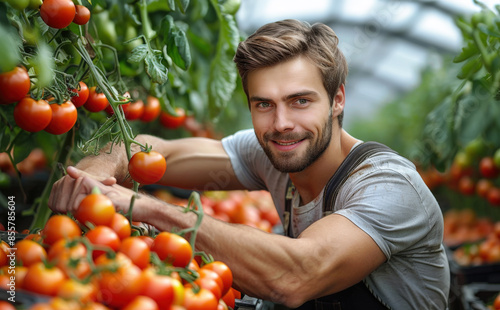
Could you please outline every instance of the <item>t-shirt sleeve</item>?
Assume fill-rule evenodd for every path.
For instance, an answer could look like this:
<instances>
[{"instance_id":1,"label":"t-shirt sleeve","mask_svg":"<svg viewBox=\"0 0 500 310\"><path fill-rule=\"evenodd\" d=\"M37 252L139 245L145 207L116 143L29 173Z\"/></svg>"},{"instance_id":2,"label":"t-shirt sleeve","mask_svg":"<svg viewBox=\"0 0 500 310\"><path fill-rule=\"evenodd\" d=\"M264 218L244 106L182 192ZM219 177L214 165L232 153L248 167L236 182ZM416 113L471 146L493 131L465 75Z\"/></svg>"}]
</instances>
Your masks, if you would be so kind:
<instances>
[{"instance_id":1,"label":"t-shirt sleeve","mask_svg":"<svg viewBox=\"0 0 500 310\"><path fill-rule=\"evenodd\" d=\"M389 167L383 167L378 169L357 172L356 178L349 178L337 197L336 204L342 201L347 202L334 212L344 216L368 234L378 245L388 259L394 254L403 252L408 255L412 255L412 251L418 254L419 248L440 248L442 230L434 228L439 227L439 221L442 220L437 203L432 195L413 169L393 169Z\"/></svg>"},{"instance_id":2,"label":"t-shirt sleeve","mask_svg":"<svg viewBox=\"0 0 500 310\"><path fill-rule=\"evenodd\" d=\"M246 129L248 130L243 130L222 139L222 144L227 154L229 155L233 169L239 181L249 190L267 190L264 180L261 174L270 163L257 140L253 129Z\"/></svg>"}]
</instances>

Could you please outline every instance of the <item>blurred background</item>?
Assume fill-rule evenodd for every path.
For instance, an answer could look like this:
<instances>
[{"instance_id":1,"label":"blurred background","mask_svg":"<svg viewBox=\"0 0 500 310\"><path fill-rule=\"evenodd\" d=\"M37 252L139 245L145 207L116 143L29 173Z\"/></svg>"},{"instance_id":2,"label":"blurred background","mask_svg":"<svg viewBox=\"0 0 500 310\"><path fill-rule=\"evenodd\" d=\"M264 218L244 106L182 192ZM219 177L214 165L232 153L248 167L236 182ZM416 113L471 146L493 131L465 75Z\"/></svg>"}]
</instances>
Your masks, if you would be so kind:
<instances>
[{"instance_id":1,"label":"blurred background","mask_svg":"<svg viewBox=\"0 0 500 310\"><path fill-rule=\"evenodd\" d=\"M445 58L453 57L461 51L463 39L459 29L454 22L457 17L469 15L482 9L471 0L417 1L366 0L356 1L332 0L257 0L247 1L243 0L236 16L238 24L244 35L248 35L266 23L289 18L304 20L310 23L320 22L329 25L339 36L341 49L347 58L350 70L346 87L347 99L345 117L345 127L349 130L355 120L361 118L369 118L384 104L399 97L413 89L421 83L423 70L429 67L441 67ZM493 7L496 1L481 1L489 7Z\"/></svg>"}]
</instances>

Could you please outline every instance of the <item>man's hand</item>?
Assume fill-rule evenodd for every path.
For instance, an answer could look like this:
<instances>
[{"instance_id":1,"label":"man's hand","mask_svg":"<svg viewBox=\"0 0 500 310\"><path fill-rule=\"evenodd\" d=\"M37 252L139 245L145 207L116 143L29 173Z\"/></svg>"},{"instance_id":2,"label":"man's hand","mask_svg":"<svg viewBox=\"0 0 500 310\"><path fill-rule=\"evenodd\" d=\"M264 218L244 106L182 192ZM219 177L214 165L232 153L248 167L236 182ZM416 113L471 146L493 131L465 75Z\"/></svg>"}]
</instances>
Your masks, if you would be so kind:
<instances>
[{"instance_id":1,"label":"man's hand","mask_svg":"<svg viewBox=\"0 0 500 310\"><path fill-rule=\"evenodd\" d=\"M67 175L55 182L50 195L48 205L53 211L61 213L74 212L83 198L87 195L91 193L94 187L98 187L104 194L107 192L113 192L112 195L117 196L117 189L111 190L115 187L118 188L115 177L97 177L71 166L67 168ZM127 190L127 193L123 193L123 195L128 196L129 200L133 192Z\"/></svg>"}]
</instances>

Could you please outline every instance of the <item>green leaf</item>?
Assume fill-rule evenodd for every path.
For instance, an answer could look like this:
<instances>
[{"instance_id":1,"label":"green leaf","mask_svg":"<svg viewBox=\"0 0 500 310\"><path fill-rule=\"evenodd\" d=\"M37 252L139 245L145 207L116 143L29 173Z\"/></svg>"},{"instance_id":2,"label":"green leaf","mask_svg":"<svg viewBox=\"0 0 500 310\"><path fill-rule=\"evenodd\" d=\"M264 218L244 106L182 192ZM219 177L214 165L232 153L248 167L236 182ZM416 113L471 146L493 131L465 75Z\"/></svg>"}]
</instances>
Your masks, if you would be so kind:
<instances>
[{"instance_id":1,"label":"green leaf","mask_svg":"<svg viewBox=\"0 0 500 310\"><path fill-rule=\"evenodd\" d=\"M30 59L30 63L33 67L37 78L36 86L40 89L49 86L53 83L55 76L54 68L55 64L53 60L52 51L50 47L43 41L39 43L38 52L34 58Z\"/></svg>"},{"instance_id":2,"label":"green leaf","mask_svg":"<svg viewBox=\"0 0 500 310\"><path fill-rule=\"evenodd\" d=\"M147 44L141 44L136 47L131 51L131 55L128 59L128 61L134 63L138 63L144 60L146 57L148 53L148 48Z\"/></svg>"},{"instance_id":3,"label":"green leaf","mask_svg":"<svg viewBox=\"0 0 500 310\"><path fill-rule=\"evenodd\" d=\"M146 70L151 79L151 82L161 84L167 82L168 78L168 70L161 62L163 58L162 56L162 52L157 50L153 50L152 52L150 51L145 58Z\"/></svg>"},{"instance_id":4,"label":"green leaf","mask_svg":"<svg viewBox=\"0 0 500 310\"><path fill-rule=\"evenodd\" d=\"M470 78L477 72L481 69L483 65L481 57L481 55L476 56L470 59L462 66L461 70L457 76L460 79L468 79Z\"/></svg>"},{"instance_id":5,"label":"green leaf","mask_svg":"<svg viewBox=\"0 0 500 310\"><path fill-rule=\"evenodd\" d=\"M20 41L18 36L14 36L4 25L0 24L0 46L3 46L0 49L0 73L9 71L13 70L15 66L19 64L21 60L20 50L19 49L22 44Z\"/></svg>"},{"instance_id":6,"label":"green leaf","mask_svg":"<svg viewBox=\"0 0 500 310\"><path fill-rule=\"evenodd\" d=\"M175 2L175 0L148 0L147 3L147 12L166 11L174 11L176 7Z\"/></svg>"},{"instance_id":7,"label":"green leaf","mask_svg":"<svg viewBox=\"0 0 500 310\"><path fill-rule=\"evenodd\" d=\"M191 55L189 43L186 36L185 32L179 27L175 23L173 19L170 15L167 15L162 22L164 42L167 46L167 52L177 66L184 70L186 70L190 67L191 63Z\"/></svg>"},{"instance_id":8,"label":"green leaf","mask_svg":"<svg viewBox=\"0 0 500 310\"><path fill-rule=\"evenodd\" d=\"M500 38L500 32L489 29L487 25L483 23L481 23L477 25L477 28L483 33L493 37Z\"/></svg>"},{"instance_id":9,"label":"green leaf","mask_svg":"<svg viewBox=\"0 0 500 310\"><path fill-rule=\"evenodd\" d=\"M187 8L189 5L189 0L175 0L176 3L180 11L184 14L186 12Z\"/></svg>"},{"instance_id":10,"label":"green leaf","mask_svg":"<svg viewBox=\"0 0 500 310\"><path fill-rule=\"evenodd\" d=\"M476 45L474 42L468 42L467 46L466 46L462 48L462 52L453 59L454 64L455 63L459 63L464 61L477 54L479 54L479 51Z\"/></svg>"},{"instance_id":11,"label":"green leaf","mask_svg":"<svg viewBox=\"0 0 500 310\"><path fill-rule=\"evenodd\" d=\"M26 158L30 153L32 151L34 142L31 138L31 134L23 130L18 135L16 140L13 154L14 164L16 164L20 162Z\"/></svg>"}]
</instances>

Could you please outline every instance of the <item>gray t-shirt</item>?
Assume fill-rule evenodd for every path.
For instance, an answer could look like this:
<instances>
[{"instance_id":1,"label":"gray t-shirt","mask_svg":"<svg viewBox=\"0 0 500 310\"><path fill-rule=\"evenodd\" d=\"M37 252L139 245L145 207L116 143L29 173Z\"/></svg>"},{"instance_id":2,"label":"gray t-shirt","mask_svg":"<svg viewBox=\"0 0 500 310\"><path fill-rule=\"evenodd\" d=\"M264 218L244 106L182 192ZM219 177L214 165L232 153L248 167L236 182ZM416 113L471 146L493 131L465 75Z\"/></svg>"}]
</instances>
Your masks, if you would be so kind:
<instances>
[{"instance_id":1,"label":"gray t-shirt","mask_svg":"<svg viewBox=\"0 0 500 310\"><path fill-rule=\"evenodd\" d=\"M335 201L334 212L347 218L370 236L375 241L388 260L369 275L365 280L365 284L392 309L446 309L450 282L449 266L442 243L443 229L443 220L441 211L437 202L410 161L394 153L380 153L365 160L359 167L354 174L349 177L340 190ZM270 192L281 218L283 219L288 174L277 171L272 165L263 151L256 138L253 129L241 131L222 140L223 146L230 157L233 168L239 181L249 190L266 190ZM291 224L293 235L297 236L311 224L322 217L322 193L307 205L299 206L297 196L292 199Z\"/></svg>"}]
</instances>

